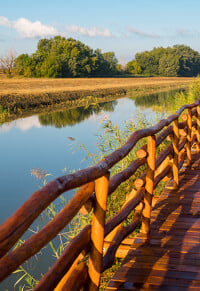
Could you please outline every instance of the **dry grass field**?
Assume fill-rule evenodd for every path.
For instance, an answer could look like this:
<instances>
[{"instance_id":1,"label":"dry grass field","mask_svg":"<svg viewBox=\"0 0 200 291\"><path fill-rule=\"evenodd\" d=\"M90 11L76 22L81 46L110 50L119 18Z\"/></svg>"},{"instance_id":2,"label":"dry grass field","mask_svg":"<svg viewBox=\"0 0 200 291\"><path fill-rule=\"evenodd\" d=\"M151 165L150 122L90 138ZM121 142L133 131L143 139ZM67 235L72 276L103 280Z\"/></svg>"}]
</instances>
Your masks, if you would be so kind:
<instances>
[{"instance_id":1,"label":"dry grass field","mask_svg":"<svg viewBox=\"0 0 200 291\"><path fill-rule=\"evenodd\" d=\"M19 94L28 95L37 95L43 93L54 93L63 92L80 91L91 90L89 91L97 90L113 88L140 89L148 88L177 87L181 87L188 84L192 82L193 78L169 77L161 77L127 78L77 78L55 79L50 79L44 78L40 79L32 78L10 78L0 77L0 95L21 95Z\"/></svg>"}]
</instances>

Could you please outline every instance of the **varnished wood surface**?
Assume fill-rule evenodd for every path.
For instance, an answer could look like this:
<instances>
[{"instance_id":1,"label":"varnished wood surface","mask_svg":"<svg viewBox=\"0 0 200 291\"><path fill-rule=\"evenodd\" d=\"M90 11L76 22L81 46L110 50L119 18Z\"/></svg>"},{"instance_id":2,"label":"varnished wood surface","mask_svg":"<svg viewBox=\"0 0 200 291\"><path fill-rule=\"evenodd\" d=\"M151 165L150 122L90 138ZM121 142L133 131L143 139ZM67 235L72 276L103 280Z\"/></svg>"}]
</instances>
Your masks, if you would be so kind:
<instances>
[{"instance_id":1,"label":"varnished wood surface","mask_svg":"<svg viewBox=\"0 0 200 291\"><path fill-rule=\"evenodd\" d=\"M185 170L180 176L180 185L178 190L173 190L167 187L157 201L153 209L151 217L151 223L150 227L151 231L148 240L140 232L134 240L131 247L119 270L115 273L106 290L200 290L200 154L195 154L192 161L196 160L192 165L191 169Z\"/></svg>"}]
</instances>

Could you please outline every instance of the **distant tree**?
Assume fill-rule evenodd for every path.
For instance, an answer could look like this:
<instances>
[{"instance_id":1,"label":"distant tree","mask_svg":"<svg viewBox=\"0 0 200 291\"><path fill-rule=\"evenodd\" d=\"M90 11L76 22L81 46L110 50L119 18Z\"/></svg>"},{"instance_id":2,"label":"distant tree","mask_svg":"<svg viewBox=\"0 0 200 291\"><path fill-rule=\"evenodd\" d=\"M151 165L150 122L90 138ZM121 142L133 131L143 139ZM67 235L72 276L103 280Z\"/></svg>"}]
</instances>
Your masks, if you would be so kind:
<instances>
[{"instance_id":1,"label":"distant tree","mask_svg":"<svg viewBox=\"0 0 200 291\"><path fill-rule=\"evenodd\" d=\"M37 56L39 59L41 61L48 57L49 54L51 50L52 42L53 42L52 39L48 39L44 38L46 39L40 39L37 45Z\"/></svg>"},{"instance_id":2,"label":"distant tree","mask_svg":"<svg viewBox=\"0 0 200 291\"><path fill-rule=\"evenodd\" d=\"M181 76L188 77L195 76L200 73L200 53L192 49L188 46L182 45L176 45L174 46L173 47L174 55L179 56L180 56L179 63L179 68L178 75Z\"/></svg>"},{"instance_id":3,"label":"distant tree","mask_svg":"<svg viewBox=\"0 0 200 291\"><path fill-rule=\"evenodd\" d=\"M103 53L98 49L94 51L88 46L83 43L72 38L67 39L61 36L57 36L49 39L43 39L39 40L36 52L29 56L25 54L20 55L15 61L14 67L16 74L23 75L29 77L69 77L92 76L110 75L115 74L118 70L117 66L118 62L113 52L109 52Z\"/></svg>"},{"instance_id":4,"label":"distant tree","mask_svg":"<svg viewBox=\"0 0 200 291\"><path fill-rule=\"evenodd\" d=\"M159 63L159 75L163 76L167 76L171 77L174 76L178 76L180 68L180 56L175 56L171 53L172 54L165 54L160 58Z\"/></svg>"},{"instance_id":5,"label":"distant tree","mask_svg":"<svg viewBox=\"0 0 200 291\"><path fill-rule=\"evenodd\" d=\"M27 54L21 54L15 59L13 67L13 72L18 75L20 75L26 77L31 77L36 76L36 70L37 64L38 62L36 57L34 54L30 56Z\"/></svg>"},{"instance_id":6,"label":"distant tree","mask_svg":"<svg viewBox=\"0 0 200 291\"><path fill-rule=\"evenodd\" d=\"M91 74L96 76L100 76L104 74L105 72L105 60L102 53L100 49L96 49L93 54L92 59L92 70Z\"/></svg>"},{"instance_id":7,"label":"distant tree","mask_svg":"<svg viewBox=\"0 0 200 291\"><path fill-rule=\"evenodd\" d=\"M155 48L150 51L145 51L141 53L137 53L134 60L141 68L142 74L151 75L174 76L195 76L200 73L200 56L199 52L195 51L189 47L184 45L176 45L172 47L162 48L163 47Z\"/></svg>"},{"instance_id":8,"label":"distant tree","mask_svg":"<svg viewBox=\"0 0 200 291\"><path fill-rule=\"evenodd\" d=\"M127 63L127 71L132 74L137 74L135 75L140 74L141 74L142 71L140 66L138 65L137 61L133 60Z\"/></svg>"},{"instance_id":9,"label":"distant tree","mask_svg":"<svg viewBox=\"0 0 200 291\"><path fill-rule=\"evenodd\" d=\"M17 53L16 54L15 50L11 49L12 50L7 51L3 57L0 57L0 65L4 72L8 74L10 76L12 73L12 71L15 59L16 59Z\"/></svg>"},{"instance_id":10,"label":"distant tree","mask_svg":"<svg viewBox=\"0 0 200 291\"><path fill-rule=\"evenodd\" d=\"M118 74L122 74L126 73L126 67L124 65L117 63L116 68L116 73Z\"/></svg>"},{"instance_id":11,"label":"distant tree","mask_svg":"<svg viewBox=\"0 0 200 291\"><path fill-rule=\"evenodd\" d=\"M159 48L155 48L151 51L146 51L141 53L137 53L135 57L135 59L140 67L143 74L148 75L158 75L159 73L159 60L162 55L164 52L164 48L160 47Z\"/></svg>"},{"instance_id":12,"label":"distant tree","mask_svg":"<svg viewBox=\"0 0 200 291\"><path fill-rule=\"evenodd\" d=\"M62 68L59 60L60 59L55 56L50 56L44 60L40 66L37 71L40 72L40 77L48 77L46 78L52 77L50 78L62 77Z\"/></svg>"},{"instance_id":13,"label":"distant tree","mask_svg":"<svg viewBox=\"0 0 200 291\"><path fill-rule=\"evenodd\" d=\"M116 57L115 58L115 53L113 52L105 52L107 53L103 53L103 58L105 62L105 66L104 71L105 69L105 73L109 74L113 74L117 72L117 68L116 68L118 61Z\"/></svg>"}]
</instances>

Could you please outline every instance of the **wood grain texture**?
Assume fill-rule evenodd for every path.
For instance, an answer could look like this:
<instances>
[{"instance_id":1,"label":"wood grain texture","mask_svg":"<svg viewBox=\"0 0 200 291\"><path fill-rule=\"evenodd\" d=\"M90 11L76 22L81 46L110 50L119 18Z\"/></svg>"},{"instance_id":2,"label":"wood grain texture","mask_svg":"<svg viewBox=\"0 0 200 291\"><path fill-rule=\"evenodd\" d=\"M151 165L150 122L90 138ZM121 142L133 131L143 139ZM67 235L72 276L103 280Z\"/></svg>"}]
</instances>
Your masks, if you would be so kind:
<instances>
[{"instance_id":1,"label":"wood grain texture","mask_svg":"<svg viewBox=\"0 0 200 291\"><path fill-rule=\"evenodd\" d=\"M142 216L142 222L141 231L144 233L149 233L150 229L150 221L152 202L153 192L154 186L155 168L155 164L156 156L155 158L156 150L156 140L155 135L151 135L153 136L148 136L147 141L147 151L148 155L147 160L147 167L146 182L145 189L144 202L144 206Z\"/></svg>"},{"instance_id":2,"label":"wood grain texture","mask_svg":"<svg viewBox=\"0 0 200 291\"><path fill-rule=\"evenodd\" d=\"M200 290L200 216L199 212L200 202L200 154L196 153L192 155L192 164L191 169L186 169L180 176L179 185L179 189L165 189L157 201L152 211L150 227L151 231L148 237L141 233L132 239L132 245L119 270L115 273L106 290ZM183 150L182 154L187 155Z\"/></svg>"},{"instance_id":3,"label":"wood grain texture","mask_svg":"<svg viewBox=\"0 0 200 291\"><path fill-rule=\"evenodd\" d=\"M178 188L179 184L179 172L178 165L179 147L179 134L178 119L174 121L173 122L173 163L172 167L173 175L173 186L174 188Z\"/></svg>"},{"instance_id":4,"label":"wood grain texture","mask_svg":"<svg viewBox=\"0 0 200 291\"><path fill-rule=\"evenodd\" d=\"M89 258L89 262L88 271L90 280L89 285L89 290L91 291L98 290L100 282L100 278L102 270L103 256L103 248L105 229L105 216L107 201L109 182L110 173L108 172L106 175L100 178L95 181L95 197L96 195L94 211L92 218L91 241L91 250Z\"/></svg>"}]
</instances>

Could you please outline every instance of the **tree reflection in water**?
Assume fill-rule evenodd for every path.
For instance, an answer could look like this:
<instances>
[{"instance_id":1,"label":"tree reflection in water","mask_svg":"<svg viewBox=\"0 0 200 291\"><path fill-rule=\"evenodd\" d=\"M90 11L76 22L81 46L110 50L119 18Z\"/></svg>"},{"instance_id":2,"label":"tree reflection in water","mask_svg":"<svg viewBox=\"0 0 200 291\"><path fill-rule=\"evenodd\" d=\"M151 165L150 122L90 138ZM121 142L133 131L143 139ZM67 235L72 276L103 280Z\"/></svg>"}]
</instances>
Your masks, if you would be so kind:
<instances>
[{"instance_id":1,"label":"tree reflection in water","mask_svg":"<svg viewBox=\"0 0 200 291\"><path fill-rule=\"evenodd\" d=\"M167 113L174 111L175 111L183 105L190 102L189 101L187 94L185 94L185 90L171 90L173 91L161 92L153 94L135 97L131 97L132 100L134 100L136 106L138 106L144 108L150 108L153 110L159 111L163 111Z\"/></svg>"},{"instance_id":2,"label":"tree reflection in water","mask_svg":"<svg viewBox=\"0 0 200 291\"><path fill-rule=\"evenodd\" d=\"M72 126L79 123L88 118L92 115L94 114L98 114L102 109L106 112L113 112L116 105L117 105L117 101L116 100L114 101L106 102L99 105L91 105L87 107L79 107L63 111L57 112L48 113L43 115L39 115L39 121L41 125L48 126L46 125L54 126L57 128L61 128L67 126Z\"/></svg>"}]
</instances>

